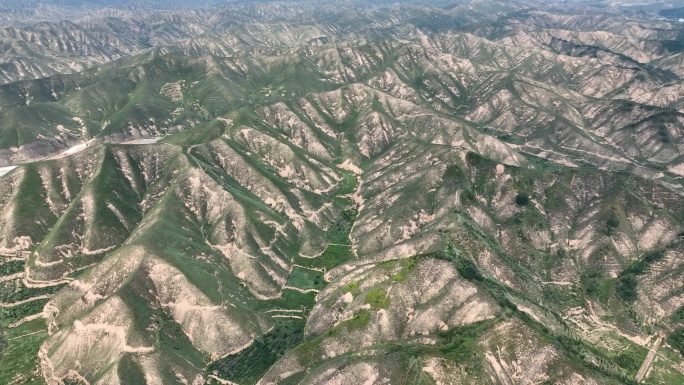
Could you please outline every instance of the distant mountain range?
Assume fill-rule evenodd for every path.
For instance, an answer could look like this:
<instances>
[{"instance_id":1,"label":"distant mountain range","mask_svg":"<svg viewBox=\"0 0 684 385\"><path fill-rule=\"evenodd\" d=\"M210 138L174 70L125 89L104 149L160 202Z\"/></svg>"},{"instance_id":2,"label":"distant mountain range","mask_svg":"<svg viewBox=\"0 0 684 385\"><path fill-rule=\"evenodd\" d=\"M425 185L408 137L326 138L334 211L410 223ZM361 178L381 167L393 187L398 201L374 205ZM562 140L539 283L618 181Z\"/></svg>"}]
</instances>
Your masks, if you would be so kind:
<instances>
[{"instance_id":1,"label":"distant mountain range","mask_svg":"<svg viewBox=\"0 0 684 385\"><path fill-rule=\"evenodd\" d=\"M531 3L483 1L425 4L309 1L235 4L175 9L57 5L34 7L16 17L5 7L0 42L0 384L626 384L684 384L684 76L683 24L658 17L659 4L633 6L599 2Z\"/></svg>"}]
</instances>

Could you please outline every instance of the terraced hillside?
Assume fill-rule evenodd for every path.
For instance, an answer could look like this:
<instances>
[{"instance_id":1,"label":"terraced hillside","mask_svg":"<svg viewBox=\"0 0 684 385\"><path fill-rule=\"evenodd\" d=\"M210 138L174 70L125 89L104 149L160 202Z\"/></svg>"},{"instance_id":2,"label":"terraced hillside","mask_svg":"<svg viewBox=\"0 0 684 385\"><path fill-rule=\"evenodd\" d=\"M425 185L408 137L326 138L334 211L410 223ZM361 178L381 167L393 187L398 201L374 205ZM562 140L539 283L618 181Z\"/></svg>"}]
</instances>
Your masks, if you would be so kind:
<instances>
[{"instance_id":1,"label":"terraced hillside","mask_svg":"<svg viewBox=\"0 0 684 385\"><path fill-rule=\"evenodd\" d=\"M467 2L434 7L419 5L319 4L303 2L98 16L62 23L5 28L15 46L33 44L30 51L7 50L6 62L19 62L24 55L45 68L4 75L0 96L0 384L314 384L345 383L390 384L612 384L633 383L674 384L684 382L684 138L679 51L682 25L623 8L572 3L552 10L544 5ZM66 49L78 65L67 69L55 48Z\"/></svg>"}]
</instances>

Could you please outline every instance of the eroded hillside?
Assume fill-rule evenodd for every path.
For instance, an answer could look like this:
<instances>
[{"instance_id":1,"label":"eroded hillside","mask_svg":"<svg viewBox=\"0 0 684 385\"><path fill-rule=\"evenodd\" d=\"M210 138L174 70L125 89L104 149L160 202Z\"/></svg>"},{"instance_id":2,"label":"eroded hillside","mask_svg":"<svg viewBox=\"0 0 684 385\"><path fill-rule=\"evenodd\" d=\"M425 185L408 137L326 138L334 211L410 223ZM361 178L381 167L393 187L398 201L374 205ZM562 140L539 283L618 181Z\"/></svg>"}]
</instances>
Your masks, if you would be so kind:
<instances>
[{"instance_id":1,"label":"eroded hillside","mask_svg":"<svg viewBox=\"0 0 684 385\"><path fill-rule=\"evenodd\" d=\"M619 8L568 5L563 10L510 3L461 3L440 8L415 5L320 6L308 2L129 14L5 28L0 33L5 44L0 91L0 369L1 384L318 384L341 383L395 384L536 384L684 383L684 149L679 49L681 25ZM38 65L16 72L25 56Z\"/></svg>"}]
</instances>

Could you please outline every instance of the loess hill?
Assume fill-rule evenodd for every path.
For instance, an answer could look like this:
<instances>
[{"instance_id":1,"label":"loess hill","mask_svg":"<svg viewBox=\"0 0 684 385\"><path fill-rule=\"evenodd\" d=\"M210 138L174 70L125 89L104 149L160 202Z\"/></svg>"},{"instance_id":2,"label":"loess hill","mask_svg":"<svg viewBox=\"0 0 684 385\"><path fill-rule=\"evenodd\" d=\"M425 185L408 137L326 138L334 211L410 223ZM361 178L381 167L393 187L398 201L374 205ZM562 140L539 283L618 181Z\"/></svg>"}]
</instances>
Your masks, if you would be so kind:
<instances>
[{"instance_id":1,"label":"loess hill","mask_svg":"<svg viewBox=\"0 0 684 385\"><path fill-rule=\"evenodd\" d=\"M99 9L69 21L7 23L0 31L0 381L4 384L518 384L684 384L684 25L657 16L653 9L596 3L546 4L474 1L436 5L308 2L239 4L208 8L135 12L128 9Z\"/></svg>"}]
</instances>

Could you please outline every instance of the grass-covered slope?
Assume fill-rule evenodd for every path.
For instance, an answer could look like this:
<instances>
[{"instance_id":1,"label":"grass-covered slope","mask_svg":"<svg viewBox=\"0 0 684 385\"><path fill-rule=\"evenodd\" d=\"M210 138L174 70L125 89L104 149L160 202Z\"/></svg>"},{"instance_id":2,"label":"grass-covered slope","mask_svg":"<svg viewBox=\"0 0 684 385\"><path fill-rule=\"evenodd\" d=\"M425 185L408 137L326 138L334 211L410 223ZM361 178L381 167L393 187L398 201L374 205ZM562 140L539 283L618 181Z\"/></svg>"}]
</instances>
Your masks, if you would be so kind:
<instances>
[{"instance_id":1,"label":"grass-covered slope","mask_svg":"<svg viewBox=\"0 0 684 385\"><path fill-rule=\"evenodd\" d=\"M449 383L672 384L682 382L684 196L682 186L681 63L664 42L677 38L680 26L663 21L583 12L517 11L515 4L463 4L445 9L412 5L370 6L364 17L358 9L303 4L219 9L202 25L205 10L149 15L106 27L129 37L126 27L157 17L140 52L75 74L32 76L0 86L0 166L17 165L0 179L0 384L200 384ZM58 35L38 45L75 38L74 49L99 42L87 32L77 36ZM130 139L163 138L133 143Z\"/></svg>"}]
</instances>

